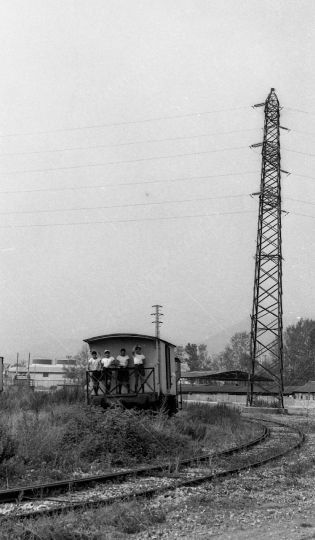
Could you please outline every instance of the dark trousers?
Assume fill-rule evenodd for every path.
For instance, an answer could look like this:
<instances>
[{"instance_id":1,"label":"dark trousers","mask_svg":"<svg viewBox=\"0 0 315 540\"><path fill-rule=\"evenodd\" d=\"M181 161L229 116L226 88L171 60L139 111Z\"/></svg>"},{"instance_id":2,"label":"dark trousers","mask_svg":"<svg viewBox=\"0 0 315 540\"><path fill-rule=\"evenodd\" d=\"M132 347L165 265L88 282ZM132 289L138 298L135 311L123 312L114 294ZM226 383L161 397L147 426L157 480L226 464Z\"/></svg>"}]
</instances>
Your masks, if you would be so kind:
<instances>
[{"instance_id":1,"label":"dark trousers","mask_svg":"<svg viewBox=\"0 0 315 540\"><path fill-rule=\"evenodd\" d=\"M138 386L139 376L142 381L144 379L145 373L143 364L136 364L134 365L135 383L135 392L139 391L138 390ZM142 392L144 392L144 389L143 382L142 382L140 387L142 388Z\"/></svg>"},{"instance_id":2,"label":"dark trousers","mask_svg":"<svg viewBox=\"0 0 315 540\"><path fill-rule=\"evenodd\" d=\"M112 376L112 370L107 368L105 368L103 372L103 379L105 383L105 387L107 392L110 392Z\"/></svg>"},{"instance_id":3,"label":"dark trousers","mask_svg":"<svg viewBox=\"0 0 315 540\"><path fill-rule=\"evenodd\" d=\"M93 384L93 388L96 396L97 394L98 396L99 384L101 377L101 371L95 370L91 373L91 377Z\"/></svg>"},{"instance_id":4,"label":"dark trousers","mask_svg":"<svg viewBox=\"0 0 315 540\"><path fill-rule=\"evenodd\" d=\"M128 368L119 367L117 372L118 392L119 393L121 393L122 389L122 385L124 385L127 387L127 391L128 393L130 392L129 375Z\"/></svg>"}]
</instances>

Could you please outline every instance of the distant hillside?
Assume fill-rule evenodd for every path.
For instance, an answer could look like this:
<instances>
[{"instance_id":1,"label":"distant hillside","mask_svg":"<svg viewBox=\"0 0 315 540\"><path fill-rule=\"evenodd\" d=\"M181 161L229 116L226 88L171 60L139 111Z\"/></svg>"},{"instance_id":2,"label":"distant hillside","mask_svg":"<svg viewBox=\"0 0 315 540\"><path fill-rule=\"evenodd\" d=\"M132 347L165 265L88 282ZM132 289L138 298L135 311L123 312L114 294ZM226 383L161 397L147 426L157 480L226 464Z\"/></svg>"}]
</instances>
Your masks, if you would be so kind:
<instances>
[{"instance_id":1,"label":"distant hillside","mask_svg":"<svg viewBox=\"0 0 315 540\"><path fill-rule=\"evenodd\" d=\"M233 335L239 332L250 332L250 316L226 328L226 330L222 330L221 332L203 340L202 343L206 344L209 354L217 354L223 351ZM288 326L294 324L298 321L299 317L290 316L292 317L284 317L283 321L284 329Z\"/></svg>"},{"instance_id":2,"label":"distant hillside","mask_svg":"<svg viewBox=\"0 0 315 540\"><path fill-rule=\"evenodd\" d=\"M217 334L208 338L203 340L203 343L207 345L207 347L209 354L217 354L223 351L233 335L238 332L250 331L250 318L248 317L228 327Z\"/></svg>"}]
</instances>

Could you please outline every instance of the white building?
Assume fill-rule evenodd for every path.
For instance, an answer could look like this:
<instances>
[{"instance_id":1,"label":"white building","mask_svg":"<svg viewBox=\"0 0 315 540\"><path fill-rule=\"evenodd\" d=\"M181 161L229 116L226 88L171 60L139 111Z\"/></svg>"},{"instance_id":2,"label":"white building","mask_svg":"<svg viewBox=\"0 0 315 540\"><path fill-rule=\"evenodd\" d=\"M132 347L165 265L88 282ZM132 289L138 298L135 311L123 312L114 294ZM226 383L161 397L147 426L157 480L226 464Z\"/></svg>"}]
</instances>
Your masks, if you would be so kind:
<instances>
[{"instance_id":1,"label":"white building","mask_svg":"<svg viewBox=\"0 0 315 540\"><path fill-rule=\"evenodd\" d=\"M51 388L56 388L74 383L73 381L65 378L64 366L69 365L76 365L76 361L72 359L64 358L48 359L50 358L34 358L28 369L28 367L24 365L17 366L17 365L12 366L7 370L6 375L8 385L14 384L14 380L18 379L22 380L29 375L30 379L30 384L39 390L43 390Z\"/></svg>"}]
</instances>

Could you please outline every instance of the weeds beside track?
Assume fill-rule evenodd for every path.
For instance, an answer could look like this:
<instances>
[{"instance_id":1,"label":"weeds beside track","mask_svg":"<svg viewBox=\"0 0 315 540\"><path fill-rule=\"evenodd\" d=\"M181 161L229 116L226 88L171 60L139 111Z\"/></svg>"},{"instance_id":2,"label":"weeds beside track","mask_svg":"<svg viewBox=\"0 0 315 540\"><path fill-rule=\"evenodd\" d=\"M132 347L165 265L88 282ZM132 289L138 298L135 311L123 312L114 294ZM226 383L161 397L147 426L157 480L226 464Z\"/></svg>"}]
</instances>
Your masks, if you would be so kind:
<instances>
[{"instance_id":1,"label":"weeds beside track","mask_svg":"<svg viewBox=\"0 0 315 540\"><path fill-rule=\"evenodd\" d=\"M179 460L159 465L146 466L100 475L88 476L84 478L76 479L72 479L68 478L62 481L17 487L12 489L0 491L0 504L11 502L22 501L24 498L35 497L40 493L42 498L46 495L53 493L65 491L71 491L81 487L93 484L121 480L130 476L138 476L163 471L169 471L186 466L195 462L203 462L215 457L221 457L230 455L248 448L260 443L269 435L269 431L266 427L262 427L261 433L258 437L243 444L229 448L229 449L211 454L201 454L192 458Z\"/></svg>"},{"instance_id":2,"label":"weeds beside track","mask_svg":"<svg viewBox=\"0 0 315 540\"><path fill-rule=\"evenodd\" d=\"M192 460L181 460L174 474L160 467L141 468L138 472L134 471L125 471L123 475L131 475L129 482L112 486L105 491L101 488L93 492L93 498L91 492L71 494L65 499L56 498L46 499L44 494L41 498L25 504L22 497L26 498L25 492L20 492L20 503L14 506L6 517L16 517L23 518L60 513L71 510L96 507L102 505L107 505L140 497L150 497L172 489L177 489L210 481L214 479L237 473L248 468L257 467L272 460L277 459L301 445L304 440L304 434L299 430L293 429L278 422L266 421L274 426L271 429L273 437L264 444L263 443L271 430L264 426L261 436L245 444L233 447L226 451L196 458ZM139 489L139 482L138 474L146 475L149 471L151 476L145 478L140 482L145 485L144 489ZM226 458L230 454L234 455L232 463ZM31 504L40 506L25 511ZM194 461L198 464L194 467L186 467ZM162 473L152 477L153 473L162 469ZM187 470L180 471L185 465ZM112 480L115 475L110 475Z\"/></svg>"}]
</instances>

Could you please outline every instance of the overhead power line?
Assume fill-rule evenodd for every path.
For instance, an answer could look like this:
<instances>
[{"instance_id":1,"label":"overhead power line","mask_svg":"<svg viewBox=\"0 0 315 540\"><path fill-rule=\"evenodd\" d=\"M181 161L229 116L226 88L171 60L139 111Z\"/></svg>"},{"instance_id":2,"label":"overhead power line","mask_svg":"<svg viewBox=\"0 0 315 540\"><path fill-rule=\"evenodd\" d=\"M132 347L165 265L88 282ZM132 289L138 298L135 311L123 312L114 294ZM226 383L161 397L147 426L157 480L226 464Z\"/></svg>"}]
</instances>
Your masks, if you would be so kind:
<instances>
[{"instance_id":1,"label":"overhead power line","mask_svg":"<svg viewBox=\"0 0 315 540\"><path fill-rule=\"evenodd\" d=\"M315 154L309 153L304 152L295 150L282 147L282 150L288 151L289 152L296 153L304 155L312 156L315 157ZM257 152L255 152L255 148L252 144L250 148L258 155L260 154ZM263 145L259 143L258 142L256 146L261 145ZM298 176L300 176L299 174Z\"/></svg>"},{"instance_id":2,"label":"overhead power line","mask_svg":"<svg viewBox=\"0 0 315 540\"><path fill-rule=\"evenodd\" d=\"M242 147L223 148L225 149L210 150L198 152L178 154L174 155L164 156L160 156L148 158L143 158L132 160L126 160L110 162L96 163L81 165L68 166L51 168L41 169L32 169L28 170L16 171L1 172L0 175L11 175L31 173L38 172L45 172L61 170L77 169L110 165L114 165L128 163L142 162L163 159L169 159L179 157L191 156L196 155L201 155L231 150L236 150L240 149L249 148L248 146L240 146Z\"/></svg>"},{"instance_id":3,"label":"overhead power line","mask_svg":"<svg viewBox=\"0 0 315 540\"><path fill-rule=\"evenodd\" d=\"M0 215L9 215L32 214L43 213L66 212L74 211L91 210L109 209L116 208L139 207L157 205L181 203L223 199L234 198L247 197L248 193L244 194L236 195L230 195L211 197L203 197L190 199L167 201L158 201L152 202L131 204L119 205L112 205L87 207L73 208L64 209L42 210L33 210L14 212L0 212Z\"/></svg>"},{"instance_id":4,"label":"overhead power line","mask_svg":"<svg viewBox=\"0 0 315 540\"><path fill-rule=\"evenodd\" d=\"M211 178L218 178L223 177L244 175L256 173L261 172L258 170L253 171L241 172L230 173L215 175L208 175L191 177L157 180L147 181L117 183L111 184L106 184L87 186L76 186L57 188L21 190L0 191L1 194L19 194L39 192L50 192L79 190L94 189L102 189L110 187L127 186L132 187L136 185L142 185L159 183L180 182L192 180L197 180Z\"/></svg>"},{"instance_id":5,"label":"overhead power line","mask_svg":"<svg viewBox=\"0 0 315 540\"><path fill-rule=\"evenodd\" d=\"M172 216L152 218L133 219L119 220L114 220L82 222L62 223L35 224L25 225L6 225L0 226L0 229L30 228L37 227L65 226L87 225L96 224L119 223L139 222L150 221L171 220L175 219L194 218L204 217L219 216L231 215L238 214L256 213L256 211L236 211L234 212L229 212L205 214L190 215Z\"/></svg>"},{"instance_id":6,"label":"overhead power line","mask_svg":"<svg viewBox=\"0 0 315 540\"><path fill-rule=\"evenodd\" d=\"M290 127L290 131L298 133L313 135L315 135L315 132L308 132L299 130L291 129Z\"/></svg>"},{"instance_id":7,"label":"overhead power line","mask_svg":"<svg viewBox=\"0 0 315 540\"><path fill-rule=\"evenodd\" d=\"M308 201L300 200L284 196L286 197L283 197L287 200L298 202L310 205L314 205L315 207L315 203L313 203Z\"/></svg>"},{"instance_id":8,"label":"overhead power line","mask_svg":"<svg viewBox=\"0 0 315 540\"><path fill-rule=\"evenodd\" d=\"M314 205L315 207L315 203L309 202L310 201L301 200L285 196L283 197L285 200L292 201L302 203L310 205ZM259 195L259 193L254 193L256 194L251 194L254 195ZM292 213L291 211L288 213Z\"/></svg>"},{"instance_id":9,"label":"overhead power line","mask_svg":"<svg viewBox=\"0 0 315 540\"><path fill-rule=\"evenodd\" d=\"M300 151L290 149L286 148L284 148L282 149L290 152L306 155L311 156L313 156L314 158L315 154L308 153Z\"/></svg>"},{"instance_id":10,"label":"overhead power line","mask_svg":"<svg viewBox=\"0 0 315 540\"><path fill-rule=\"evenodd\" d=\"M313 215L309 215L297 213L289 211L288 214L291 215L301 216L310 218L315 219L315 215L311 216Z\"/></svg>"},{"instance_id":11,"label":"overhead power line","mask_svg":"<svg viewBox=\"0 0 315 540\"><path fill-rule=\"evenodd\" d=\"M309 153L304 152L295 150L282 147L282 150L288 151L289 152L296 153L304 155L312 156L315 157L315 154ZM257 155L261 154L257 152L256 153L254 145L251 145L250 149L251 148ZM260 145L258 142L256 146ZM300 176L299 174L298 176Z\"/></svg>"},{"instance_id":12,"label":"overhead power line","mask_svg":"<svg viewBox=\"0 0 315 540\"><path fill-rule=\"evenodd\" d=\"M315 181L315 177L313 177L306 175L302 175L297 173L293 173L293 171L291 174L296 176L309 179L314 179Z\"/></svg>"},{"instance_id":13,"label":"overhead power line","mask_svg":"<svg viewBox=\"0 0 315 540\"><path fill-rule=\"evenodd\" d=\"M293 108L284 107L281 109L293 111L296 112L298 112L306 114L314 115L315 113L315 112L306 111L302 110L295 109Z\"/></svg>"},{"instance_id":14,"label":"overhead power line","mask_svg":"<svg viewBox=\"0 0 315 540\"><path fill-rule=\"evenodd\" d=\"M146 119L141 119L130 121L125 121L92 125L81 126L77 126L69 128L63 128L52 130L48 130L27 132L8 134L4 134L0 135L1 138L8 137L23 136L30 135L62 132L99 128L116 126L145 123L157 121L189 117L206 115L237 110L248 109L252 107L246 106L244 107L240 107L217 110L207 111L192 113L170 116L159 117Z\"/></svg>"},{"instance_id":15,"label":"overhead power line","mask_svg":"<svg viewBox=\"0 0 315 540\"><path fill-rule=\"evenodd\" d=\"M22 225L0 225L0 229L30 228L39 227L69 226L84 225L120 223L139 222L180 219L193 218L207 217L220 216L242 214L256 213L256 211L235 211L233 212L219 212L207 214L186 215L151 218L134 219L118 220L94 221L83 222L61 223L36 224ZM315 216L297 213L291 211L287 213L290 215L295 215L315 219Z\"/></svg>"},{"instance_id":16,"label":"overhead power line","mask_svg":"<svg viewBox=\"0 0 315 540\"><path fill-rule=\"evenodd\" d=\"M257 131L262 128L252 128L250 129L238 130L234 131L213 133L207 134L185 136L179 137L160 139L156 139L145 141L140 141L124 143L120 143L100 145L85 146L81 147L48 150L44 150L24 152L17 152L0 154L0 157L40 154L62 152L66 152L79 150L83 150L105 148L136 145L145 144L174 141L179 140L183 140L208 137L227 134L241 133L242 132Z\"/></svg>"}]
</instances>

